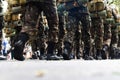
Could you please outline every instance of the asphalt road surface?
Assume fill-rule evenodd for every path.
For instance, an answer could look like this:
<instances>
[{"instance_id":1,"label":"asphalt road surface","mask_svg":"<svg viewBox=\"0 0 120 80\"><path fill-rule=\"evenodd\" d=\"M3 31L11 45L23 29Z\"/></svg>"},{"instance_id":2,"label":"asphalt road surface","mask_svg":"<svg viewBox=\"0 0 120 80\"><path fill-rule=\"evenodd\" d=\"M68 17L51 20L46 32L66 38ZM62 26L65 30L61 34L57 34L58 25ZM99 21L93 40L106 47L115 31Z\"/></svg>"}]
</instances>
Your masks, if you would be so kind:
<instances>
[{"instance_id":1,"label":"asphalt road surface","mask_svg":"<svg viewBox=\"0 0 120 80\"><path fill-rule=\"evenodd\" d=\"M59 61L54 61L30 60L21 61L9 60L1 60L0 63L0 80L120 80L120 60L77 60Z\"/></svg>"}]
</instances>

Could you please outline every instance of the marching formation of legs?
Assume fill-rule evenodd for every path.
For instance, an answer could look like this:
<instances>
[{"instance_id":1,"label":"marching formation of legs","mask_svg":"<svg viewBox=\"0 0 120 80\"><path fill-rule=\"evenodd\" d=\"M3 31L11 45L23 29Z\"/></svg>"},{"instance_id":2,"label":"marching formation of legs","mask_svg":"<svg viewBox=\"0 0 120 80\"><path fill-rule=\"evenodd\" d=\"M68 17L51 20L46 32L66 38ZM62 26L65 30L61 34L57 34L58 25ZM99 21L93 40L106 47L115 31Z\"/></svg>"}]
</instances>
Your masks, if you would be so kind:
<instances>
[{"instance_id":1,"label":"marching formation of legs","mask_svg":"<svg viewBox=\"0 0 120 80\"><path fill-rule=\"evenodd\" d=\"M51 60L67 60L76 59L93 60L114 59L120 59L120 15L118 10L117 7L108 0L22 0L24 1L18 0L7 0L8 4L8 9L5 13L5 14L0 16L0 27L1 25L0 32L0 43L1 55L7 56L11 54L11 59L15 59L18 60L23 61L26 59L30 59ZM8 52L2 51L6 49L7 49L6 46L9 42L11 48L6 51ZM4 37L7 39L8 43L4 43ZM3 1L7 1L5 0L1 0L1 4Z\"/></svg>"}]
</instances>

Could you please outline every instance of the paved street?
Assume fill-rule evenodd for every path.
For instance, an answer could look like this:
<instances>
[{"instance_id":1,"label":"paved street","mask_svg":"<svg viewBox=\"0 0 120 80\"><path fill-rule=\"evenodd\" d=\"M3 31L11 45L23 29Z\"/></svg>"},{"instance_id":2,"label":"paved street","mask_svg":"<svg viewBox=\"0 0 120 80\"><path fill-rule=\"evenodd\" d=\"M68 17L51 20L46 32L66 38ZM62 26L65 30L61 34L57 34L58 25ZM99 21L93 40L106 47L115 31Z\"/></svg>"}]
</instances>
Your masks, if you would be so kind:
<instances>
[{"instance_id":1,"label":"paved street","mask_svg":"<svg viewBox=\"0 0 120 80\"><path fill-rule=\"evenodd\" d=\"M60 61L49 61L31 60L27 60L22 62L20 61L11 60L13 61L7 61L1 60L0 63L0 80L120 80L120 60L94 60L88 61L82 60L78 60Z\"/></svg>"}]
</instances>

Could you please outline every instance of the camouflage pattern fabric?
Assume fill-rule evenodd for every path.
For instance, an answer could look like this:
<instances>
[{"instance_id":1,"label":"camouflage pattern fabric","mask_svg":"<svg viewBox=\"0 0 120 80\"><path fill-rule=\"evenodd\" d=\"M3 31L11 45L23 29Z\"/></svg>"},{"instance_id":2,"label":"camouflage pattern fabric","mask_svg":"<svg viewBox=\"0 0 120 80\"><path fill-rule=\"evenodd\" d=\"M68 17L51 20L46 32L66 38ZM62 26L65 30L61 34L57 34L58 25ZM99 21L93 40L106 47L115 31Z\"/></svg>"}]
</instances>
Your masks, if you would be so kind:
<instances>
[{"instance_id":1,"label":"camouflage pattern fabric","mask_svg":"<svg viewBox=\"0 0 120 80\"><path fill-rule=\"evenodd\" d=\"M80 4L77 6L73 5L73 1L72 3L71 1L72 6L74 6L74 7L67 9L69 8L65 9L69 12L68 13L69 18L71 16L72 17L71 20L73 20L74 25L75 26L71 25L72 22L69 23L71 24L69 25L71 29L70 30L72 31L67 31L69 32L67 33L68 35L69 33L70 32L73 34L71 35L70 35L70 40L71 40L73 44L74 42L73 46L75 46L75 51L78 52L74 54L78 54L80 51L80 47L81 37L81 33L82 35L82 39L84 43L84 48L89 48L88 53L89 56L89 51L91 47L91 41L90 26L90 19L89 12L86 6L82 6L86 3L82 4ZM71 7L71 5L68 5L71 3L66 3L66 6ZM74 2L75 4L79 4L75 2ZM82 32L81 31L82 28ZM69 36L66 36L68 37L69 37ZM73 35L75 36L72 36ZM74 39L71 39L72 38Z\"/></svg>"},{"instance_id":2,"label":"camouflage pattern fabric","mask_svg":"<svg viewBox=\"0 0 120 80\"><path fill-rule=\"evenodd\" d=\"M102 19L98 17L99 18L91 18L92 22L91 32L92 36L92 40L93 38L95 42L95 45L96 49L102 49L103 39L103 34L104 32L103 27L104 29L103 24L103 20Z\"/></svg>"},{"instance_id":3,"label":"camouflage pattern fabric","mask_svg":"<svg viewBox=\"0 0 120 80\"><path fill-rule=\"evenodd\" d=\"M58 19L57 14L55 10L56 10L55 4L53 3L52 5L53 0L52 3L51 0L50 1L51 3L40 3L42 2L38 3L34 2L29 3L26 7L26 10L24 20L24 24L25 22L23 29L23 31L27 31L25 30L29 31L31 28L32 30L36 28L36 26L39 14L40 14L43 10L48 20L49 30L49 40L52 41L57 42L57 37L58 29L57 25L58 27Z\"/></svg>"},{"instance_id":4,"label":"camouflage pattern fabric","mask_svg":"<svg viewBox=\"0 0 120 80\"><path fill-rule=\"evenodd\" d=\"M38 0L27 0L29 1L25 6L25 11L23 13L22 19L24 24L23 25L20 35L18 35L18 39L19 38L15 43L17 44L15 50L14 48L15 53L13 54L17 54L15 56L15 58L19 60L19 56L21 60L22 58L23 60L22 53L21 51L24 50L18 45L25 45L25 43L29 40L31 43L33 52L34 52L38 49L36 48L42 45L37 43L39 43L38 41L39 39L41 43L42 42L45 40L41 40L43 36L41 36L44 29L39 29L40 26L40 28L42 27L40 23L41 23L41 18L40 18L43 11L45 15L48 22L49 29L48 32L48 52L49 54L53 54L53 51L57 42L58 42L58 17L56 5L56 0L39 0L39 3ZM17 48L21 49L22 50L19 52L17 52ZM40 39L38 38L39 36L40 38ZM21 43L18 42L20 41Z\"/></svg>"}]
</instances>

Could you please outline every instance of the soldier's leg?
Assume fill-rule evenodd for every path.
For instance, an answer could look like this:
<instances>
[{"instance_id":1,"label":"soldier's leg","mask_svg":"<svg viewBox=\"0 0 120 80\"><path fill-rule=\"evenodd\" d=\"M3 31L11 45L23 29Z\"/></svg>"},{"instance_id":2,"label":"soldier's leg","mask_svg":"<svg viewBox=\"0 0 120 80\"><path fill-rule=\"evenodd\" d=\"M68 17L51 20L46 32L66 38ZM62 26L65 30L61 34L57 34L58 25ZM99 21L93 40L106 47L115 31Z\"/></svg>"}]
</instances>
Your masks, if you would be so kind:
<instances>
[{"instance_id":1,"label":"soldier's leg","mask_svg":"<svg viewBox=\"0 0 120 80\"><path fill-rule=\"evenodd\" d=\"M120 33L118 36L119 39L118 44L118 48L120 48Z\"/></svg>"},{"instance_id":2,"label":"soldier's leg","mask_svg":"<svg viewBox=\"0 0 120 80\"><path fill-rule=\"evenodd\" d=\"M82 36L84 44L83 58L86 60L91 59L93 59L91 55L91 35L90 30L91 24L90 23L90 19L89 15L84 15L86 16L82 16L81 20L82 24Z\"/></svg>"},{"instance_id":3,"label":"soldier's leg","mask_svg":"<svg viewBox=\"0 0 120 80\"><path fill-rule=\"evenodd\" d=\"M75 31L74 42L75 40L74 44L75 42L74 46L75 50L74 54L78 60L79 58L80 60L81 55L81 51L80 50L81 46L80 42L81 44L81 27L82 27L80 22L78 20L75 24L75 28L74 26Z\"/></svg>"},{"instance_id":4,"label":"soldier's leg","mask_svg":"<svg viewBox=\"0 0 120 80\"><path fill-rule=\"evenodd\" d=\"M1 51L2 49L2 30L0 30L0 55L2 55Z\"/></svg>"},{"instance_id":5,"label":"soldier's leg","mask_svg":"<svg viewBox=\"0 0 120 80\"><path fill-rule=\"evenodd\" d=\"M118 47L120 51L120 26L118 26Z\"/></svg>"},{"instance_id":6,"label":"soldier's leg","mask_svg":"<svg viewBox=\"0 0 120 80\"><path fill-rule=\"evenodd\" d=\"M109 23L105 23L104 26L104 32L103 43L102 54L102 58L105 59L109 58L109 51L111 39L111 24Z\"/></svg>"},{"instance_id":7,"label":"soldier's leg","mask_svg":"<svg viewBox=\"0 0 120 80\"><path fill-rule=\"evenodd\" d=\"M69 60L74 58L74 51L73 53L74 49L74 39L73 41L75 33L74 34L75 27L74 29L75 23L74 24L75 20L74 22L75 18L71 16L66 15L68 16L67 17L66 20L67 18L66 27L66 33L64 39L64 52L63 56L65 60Z\"/></svg>"},{"instance_id":8,"label":"soldier's leg","mask_svg":"<svg viewBox=\"0 0 120 80\"><path fill-rule=\"evenodd\" d=\"M91 24L90 32L91 34L91 54L95 59L95 51L96 53L95 44L95 31L96 33L95 29L96 25L95 27L94 24Z\"/></svg>"},{"instance_id":9,"label":"soldier's leg","mask_svg":"<svg viewBox=\"0 0 120 80\"><path fill-rule=\"evenodd\" d=\"M117 30L119 30L118 35L118 54L120 54L120 29Z\"/></svg>"},{"instance_id":10,"label":"soldier's leg","mask_svg":"<svg viewBox=\"0 0 120 80\"><path fill-rule=\"evenodd\" d=\"M2 34L3 36L2 30L4 26L3 25L3 16L0 16L0 53L1 55L2 43Z\"/></svg>"},{"instance_id":11,"label":"soldier's leg","mask_svg":"<svg viewBox=\"0 0 120 80\"><path fill-rule=\"evenodd\" d=\"M39 58L40 60L45 60L47 57L46 57L47 38L45 38L45 36L48 36L44 34L44 32L42 33L41 29L39 32L41 33L39 33L39 36L37 40L37 45L38 45L40 52L40 55ZM44 30L43 31L44 31Z\"/></svg>"},{"instance_id":12,"label":"soldier's leg","mask_svg":"<svg viewBox=\"0 0 120 80\"><path fill-rule=\"evenodd\" d=\"M40 9L39 10L38 12L38 6L37 8L35 3L28 3L25 7L25 12L23 14L23 18L24 24L21 31L18 36L15 42L14 47L13 53L13 57L18 60L24 60L23 53L24 46L28 39L29 39L29 35L27 35L32 33L31 29L32 30L36 29L36 26L37 22Z\"/></svg>"},{"instance_id":13,"label":"soldier's leg","mask_svg":"<svg viewBox=\"0 0 120 80\"><path fill-rule=\"evenodd\" d=\"M96 54L95 52L96 56L95 58L98 59L102 59L102 54L101 53L103 41L103 31L104 33L103 28L103 22L101 18L93 18L92 21L92 25L93 23L96 33L95 38L95 42Z\"/></svg>"},{"instance_id":14,"label":"soldier's leg","mask_svg":"<svg viewBox=\"0 0 120 80\"><path fill-rule=\"evenodd\" d=\"M50 0L50 2L49 3L45 3L44 10L45 15L47 19L49 28L48 35L48 44L47 51L48 59L54 59L52 60L56 59L59 60L57 59L61 59L56 55L55 56L54 51L56 47L56 45L58 41L58 17L56 5L56 0Z\"/></svg>"},{"instance_id":15,"label":"soldier's leg","mask_svg":"<svg viewBox=\"0 0 120 80\"><path fill-rule=\"evenodd\" d=\"M45 60L46 59L46 42L47 42L47 38L46 37L47 37L47 34L45 34L45 28L46 26L45 27L43 23L44 23L44 20L43 19L45 16L44 13L42 13L39 15L39 27L38 27L39 32L38 32L38 36L37 36L37 46L40 51L40 55L38 55L40 60ZM47 32L46 33L47 33Z\"/></svg>"},{"instance_id":16,"label":"soldier's leg","mask_svg":"<svg viewBox=\"0 0 120 80\"><path fill-rule=\"evenodd\" d=\"M58 47L57 45L58 49L58 55L63 55L63 50L64 44L63 46L64 42L65 30L65 17L63 13L63 15L59 14L58 13L59 19L59 29L58 42Z\"/></svg>"},{"instance_id":17,"label":"soldier's leg","mask_svg":"<svg viewBox=\"0 0 120 80\"><path fill-rule=\"evenodd\" d=\"M117 54L116 50L117 51L118 38L118 33L117 26L113 25L111 28L112 37L111 38L110 51L110 55L111 59L113 59L117 58L116 52Z\"/></svg>"}]
</instances>

